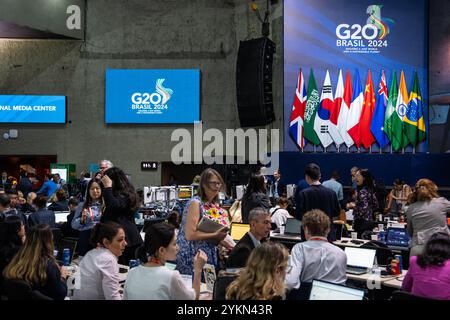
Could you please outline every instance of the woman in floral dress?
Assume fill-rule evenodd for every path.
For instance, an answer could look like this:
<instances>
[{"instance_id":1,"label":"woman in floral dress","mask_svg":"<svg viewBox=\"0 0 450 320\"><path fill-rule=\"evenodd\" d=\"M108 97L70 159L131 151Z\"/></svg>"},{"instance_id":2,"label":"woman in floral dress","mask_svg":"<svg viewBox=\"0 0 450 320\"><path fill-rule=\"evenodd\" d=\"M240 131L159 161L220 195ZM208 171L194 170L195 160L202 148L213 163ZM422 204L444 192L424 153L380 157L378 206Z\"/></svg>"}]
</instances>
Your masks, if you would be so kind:
<instances>
[{"instance_id":1,"label":"woman in floral dress","mask_svg":"<svg viewBox=\"0 0 450 320\"><path fill-rule=\"evenodd\" d=\"M229 227L229 220L227 211L223 209L219 206L219 193L224 186L223 180L219 173L213 169L209 168L204 170L201 175L198 193L198 197L193 198L184 209L180 230L177 239L177 244L179 248L177 256L177 265L176 269L182 274L186 274L191 275L193 271L193 260L196 254L199 249L203 250L208 256L208 264L214 265L217 271L218 259L218 244L223 241L227 235L227 231L226 227ZM198 222L204 217L208 218L225 226L213 233L207 233L197 230Z\"/></svg>"}]
</instances>

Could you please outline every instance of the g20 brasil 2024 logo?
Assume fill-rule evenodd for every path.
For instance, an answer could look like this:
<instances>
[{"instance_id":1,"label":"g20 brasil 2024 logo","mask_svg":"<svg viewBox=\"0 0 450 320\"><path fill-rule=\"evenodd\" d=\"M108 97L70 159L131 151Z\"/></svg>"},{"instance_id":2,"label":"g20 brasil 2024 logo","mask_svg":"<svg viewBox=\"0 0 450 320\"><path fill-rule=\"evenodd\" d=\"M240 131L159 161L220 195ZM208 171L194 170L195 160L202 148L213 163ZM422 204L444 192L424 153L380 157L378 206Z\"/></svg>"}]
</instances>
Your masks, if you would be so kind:
<instances>
[{"instance_id":1,"label":"g20 brasil 2024 logo","mask_svg":"<svg viewBox=\"0 0 450 320\"><path fill-rule=\"evenodd\" d=\"M389 25L394 25L394 20L387 18L382 18L381 13L382 5L371 5L367 7L366 12L369 16L364 26L357 24L352 24L352 25L344 23L340 24L336 27L336 46L345 48L348 53L352 52L357 53L378 53L382 47L388 47L388 42L386 38L390 31Z\"/></svg>"},{"instance_id":2,"label":"g20 brasil 2024 logo","mask_svg":"<svg viewBox=\"0 0 450 320\"><path fill-rule=\"evenodd\" d=\"M155 92L151 93L143 92L145 93L137 92L133 93L131 97L132 106L130 107L134 110L137 110L136 114L161 114L163 111L168 109L167 103L173 94L173 90L169 88L164 87L163 83L166 79L157 79L155 87Z\"/></svg>"}]
</instances>

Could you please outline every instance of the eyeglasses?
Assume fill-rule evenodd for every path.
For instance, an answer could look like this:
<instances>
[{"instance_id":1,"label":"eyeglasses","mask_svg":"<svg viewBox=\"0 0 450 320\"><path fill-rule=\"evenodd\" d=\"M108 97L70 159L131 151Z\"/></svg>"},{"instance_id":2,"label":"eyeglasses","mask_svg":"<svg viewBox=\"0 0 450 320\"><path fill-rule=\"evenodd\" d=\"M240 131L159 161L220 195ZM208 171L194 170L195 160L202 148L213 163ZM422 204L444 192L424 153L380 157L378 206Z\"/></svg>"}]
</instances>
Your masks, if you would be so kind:
<instances>
[{"instance_id":1,"label":"eyeglasses","mask_svg":"<svg viewBox=\"0 0 450 320\"><path fill-rule=\"evenodd\" d=\"M219 187L223 184L220 182L215 182L212 181L208 182L209 186L219 186Z\"/></svg>"}]
</instances>

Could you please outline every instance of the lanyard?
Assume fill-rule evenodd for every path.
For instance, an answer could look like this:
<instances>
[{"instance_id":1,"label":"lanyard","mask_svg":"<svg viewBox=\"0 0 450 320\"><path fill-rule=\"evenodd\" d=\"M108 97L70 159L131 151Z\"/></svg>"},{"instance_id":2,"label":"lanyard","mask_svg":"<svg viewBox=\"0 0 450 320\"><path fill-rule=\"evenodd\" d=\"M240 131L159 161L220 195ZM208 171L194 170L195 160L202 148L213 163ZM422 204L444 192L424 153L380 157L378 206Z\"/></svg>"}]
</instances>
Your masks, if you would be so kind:
<instances>
[{"instance_id":1,"label":"lanyard","mask_svg":"<svg viewBox=\"0 0 450 320\"><path fill-rule=\"evenodd\" d=\"M318 241L324 241L328 242L328 239L327 239L323 237L310 237L309 240Z\"/></svg>"}]
</instances>

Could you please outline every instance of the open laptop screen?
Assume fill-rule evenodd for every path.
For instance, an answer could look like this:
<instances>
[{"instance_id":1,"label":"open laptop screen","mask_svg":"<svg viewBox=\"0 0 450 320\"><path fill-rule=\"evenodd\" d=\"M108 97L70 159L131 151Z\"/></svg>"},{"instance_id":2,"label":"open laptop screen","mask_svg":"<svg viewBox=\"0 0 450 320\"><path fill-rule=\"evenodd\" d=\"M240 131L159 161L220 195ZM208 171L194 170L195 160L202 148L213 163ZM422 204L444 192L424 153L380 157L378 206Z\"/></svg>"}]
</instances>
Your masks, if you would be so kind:
<instances>
[{"instance_id":1,"label":"open laptop screen","mask_svg":"<svg viewBox=\"0 0 450 320\"><path fill-rule=\"evenodd\" d=\"M250 227L250 225L249 224L233 223L231 225L231 236L234 241L238 241L249 231Z\"/></svg>"},{"instance_id":2,"label":"open laptop screen","mask_svg":"<svg viewBox=\"0 0 450 320\"><path fill-rule=\"evenodd\" d=\"M376 250L370 249L357 248L349 247L345 247L345 252L347 256L347 264L348 266L352 266L366 268L370 268L373 266Z\"/></svg>"},{"instance_id":3,"label":"open laptop screen","mask_svg":"<svg viewBox=\"0 0 450 320\"><path fill-rule=\"evenodd\" d=\"M362 290L347 287L342 285L334 284L328 282L313 280L312 288L310 295L310 300L362 300L364 296L364 291Z\"/></svg>"},{"instance_id":4,"label":"open laptop screen","mask_svg":"<svg viewBox=\"0 0 450 320\"><path fill-rule=\"evenodd\" d=\"M286 220L286 223L284 233L287 234L296 235L300 235L301 233L301 221L293 218L290 218Z\"/></svg>"}]
</instances>

